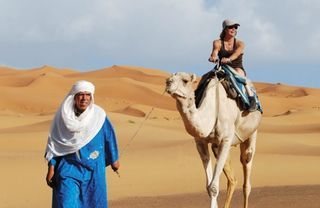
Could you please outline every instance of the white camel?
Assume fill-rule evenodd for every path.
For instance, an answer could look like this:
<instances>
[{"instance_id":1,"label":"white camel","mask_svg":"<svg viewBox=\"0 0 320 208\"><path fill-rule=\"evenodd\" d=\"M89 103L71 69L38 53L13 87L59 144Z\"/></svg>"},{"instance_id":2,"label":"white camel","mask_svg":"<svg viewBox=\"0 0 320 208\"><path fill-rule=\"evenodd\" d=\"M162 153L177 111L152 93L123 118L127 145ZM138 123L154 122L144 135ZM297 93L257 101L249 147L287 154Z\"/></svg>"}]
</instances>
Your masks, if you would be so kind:
<instances>
[{"instance_id":1,"label":"white camel","mask_svg":"<svg viewBox=\"0 0 320 208\"><path fill-rule=\"evenodd\" d=\"M206 175L208 193L211 198L211 208L218 208L217 199L219 192L219 179L223 170L228 180L227 189L227 194L224 208L230 207L231 199L236 186L236 181L231 166L229 154L231 146L240 145L241 154L240 159L243 167L244 177L243 191L244 199L244 208L248 208L248 199L251 189L250 176L251 174L252 162L256 147L257 130L262 116L259 111L250 112L242 111L239 109L235 100L228 98L225 89L216 77L212 78L207 87L201 100L198 109L195 104L195 98L193 86L196 81L196 75L180 72L174 74L166 80L166 90L176 101L177 108L183 120L187 132L195 138L196 146L202 160ZM208 148L209 143L216 158L216 163L213 170L210 155Z\"/></svg>"}]
</instances>

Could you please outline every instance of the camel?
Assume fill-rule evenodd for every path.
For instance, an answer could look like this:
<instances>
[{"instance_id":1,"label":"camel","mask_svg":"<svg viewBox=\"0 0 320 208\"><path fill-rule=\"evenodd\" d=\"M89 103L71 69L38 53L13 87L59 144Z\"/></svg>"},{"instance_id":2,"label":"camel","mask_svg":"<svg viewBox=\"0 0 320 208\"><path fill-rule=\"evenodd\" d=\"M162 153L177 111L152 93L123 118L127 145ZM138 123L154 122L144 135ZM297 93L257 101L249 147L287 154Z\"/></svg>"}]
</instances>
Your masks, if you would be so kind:
<instances>
[{"instance_id":1,"label":"camel","mask_svg":"<svg viewBox=\"0 0 320 208\"><path fill-rule=\"evenodd\" d=\"M231 146L236 146L240 143L240 160L243 166L244 178L243 190L244 202L244 208L248 208L248 200L251 189L250 174L251 176L252 163L256 148L257 130L262 117L260 111L249 112L240 110L235 100L228 98L226 91L219 80L216 76L211 79L197 108L195 104L195 96L193 87L196 82L196 75L183 72L178 72L170 76L166 81L166 92L170 94L176 101L177 108L182 118L186 131L193 136L205 170L206 178L207 191L211 199L211 208L218 208L217 199L219 192L219 179L222 172L223 171L228 181L226 199L224 207L229 208L234 190L237 182L234 176L229 155ZM216 160L214 168L212 167L209 149L210 144Z\"/></svg>"}]
</instances>

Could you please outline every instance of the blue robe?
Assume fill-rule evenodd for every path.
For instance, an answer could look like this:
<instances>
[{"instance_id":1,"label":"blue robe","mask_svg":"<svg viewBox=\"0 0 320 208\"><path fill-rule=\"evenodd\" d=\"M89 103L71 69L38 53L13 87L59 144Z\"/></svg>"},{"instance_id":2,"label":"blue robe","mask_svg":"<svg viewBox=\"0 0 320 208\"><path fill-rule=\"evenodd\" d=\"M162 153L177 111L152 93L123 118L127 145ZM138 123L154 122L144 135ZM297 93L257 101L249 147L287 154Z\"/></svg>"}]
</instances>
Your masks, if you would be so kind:
<instances>
[{"instance_id":1,"label":"blue robe","mask_svg":"<svg viewBox=\"0 0 320 208\"><path fill-rule=\"evenodd\" d=\"M113 163L118 160L118 151L116 137L113 128L107 117L102 127L98 133L88 144L81 148L78 152L59 157L56 157L49 161L49 165L54 165L55 167L53 195L52 206L54 208L107 208L107 188L105 167Z\"/></svg>"}]
</instances>

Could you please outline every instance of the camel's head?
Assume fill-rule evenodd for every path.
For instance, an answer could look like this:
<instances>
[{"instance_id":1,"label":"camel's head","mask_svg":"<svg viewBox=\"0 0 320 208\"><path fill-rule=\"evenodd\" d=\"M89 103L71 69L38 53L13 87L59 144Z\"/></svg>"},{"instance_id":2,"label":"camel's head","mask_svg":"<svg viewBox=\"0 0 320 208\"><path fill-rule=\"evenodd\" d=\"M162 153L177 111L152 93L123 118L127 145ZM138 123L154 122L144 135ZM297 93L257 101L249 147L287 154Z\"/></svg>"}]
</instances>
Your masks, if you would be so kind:
<instances>
[{"instance_id":1,"label":"camel's head","mask_svg":"<svg viewBox=\"0 0 320 208\"><path fill-rule=\"evenodd\" d=\"M196 75L194 74L190 74L183 72L179 72L171 75L166 81L166 90L172 97L177 98L177 97L186 98L192 96L194 96L194 92L193 85L196 81Z\"/></svg>"}]
</instances>

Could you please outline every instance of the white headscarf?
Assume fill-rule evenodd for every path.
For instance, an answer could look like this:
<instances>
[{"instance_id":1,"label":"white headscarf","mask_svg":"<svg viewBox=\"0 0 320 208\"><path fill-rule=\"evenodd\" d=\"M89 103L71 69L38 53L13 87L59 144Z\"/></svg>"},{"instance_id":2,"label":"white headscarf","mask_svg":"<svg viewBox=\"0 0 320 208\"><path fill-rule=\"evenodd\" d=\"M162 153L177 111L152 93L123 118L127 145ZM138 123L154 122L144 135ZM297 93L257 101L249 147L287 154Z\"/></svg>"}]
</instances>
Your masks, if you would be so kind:
<instances>
[{"instance_id":1,"label":"white headscarf","mask_svg":"<svg viewBox=\"0 0 320 208\"><path fill-rule=\"evenodd\" d=\"M57 112L52 123L51 129L49 134L45 157L49 162L53 157L60 156L76 152L91 141L101 128L105 120L106 114L104 110L98 106L94 104L94 92L95 88L93 84L87 81L80 80L76 82L73 86L69 93L64 100ZM80 92L91 92L91 102L87 109L77 117L74 110L74 96Z\"/></svg>"}]
</instances>

